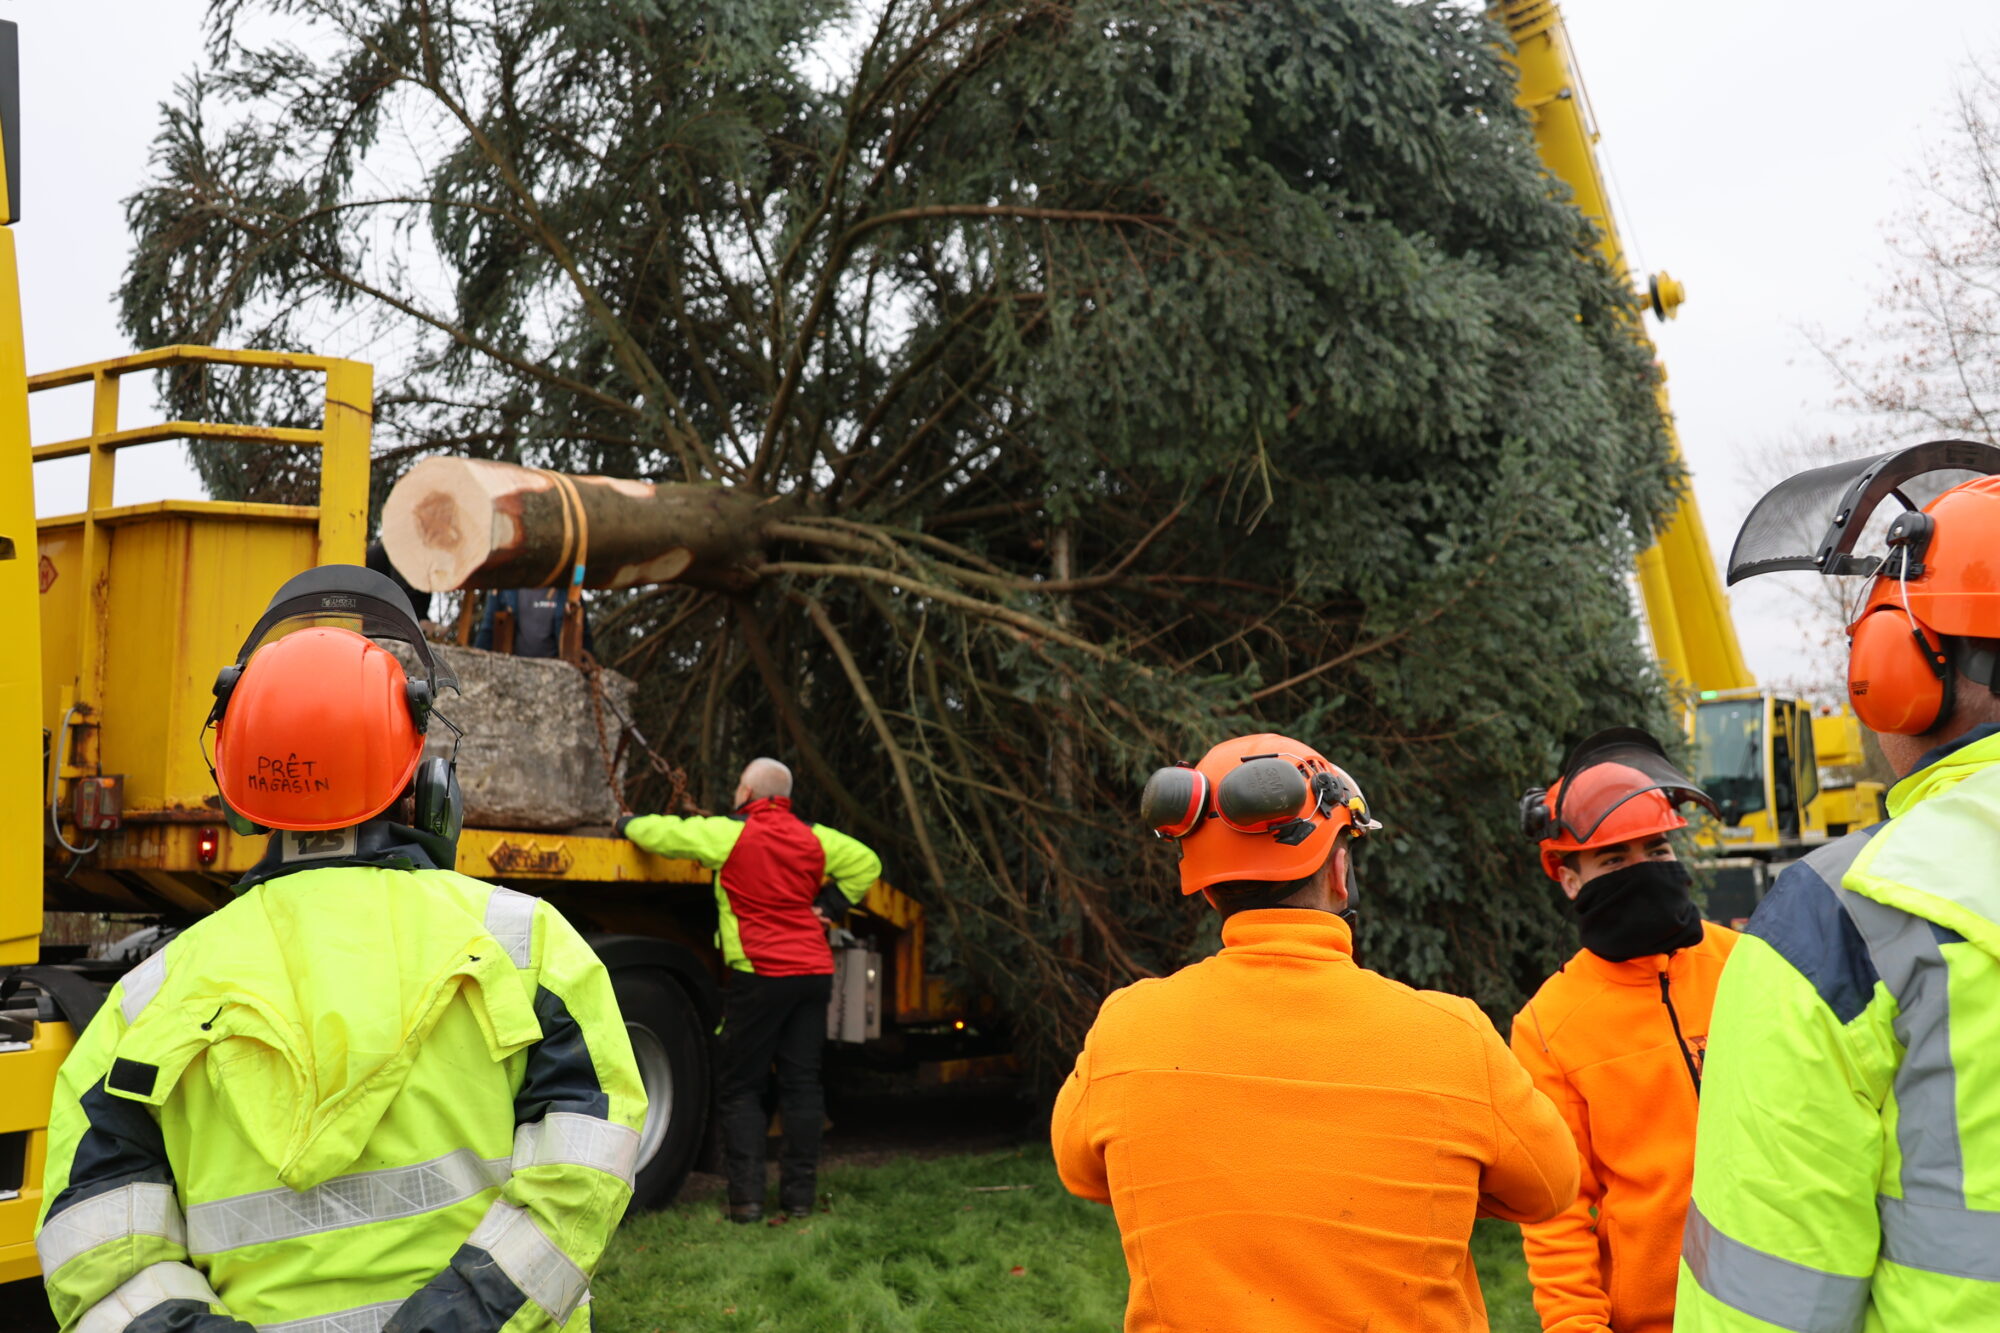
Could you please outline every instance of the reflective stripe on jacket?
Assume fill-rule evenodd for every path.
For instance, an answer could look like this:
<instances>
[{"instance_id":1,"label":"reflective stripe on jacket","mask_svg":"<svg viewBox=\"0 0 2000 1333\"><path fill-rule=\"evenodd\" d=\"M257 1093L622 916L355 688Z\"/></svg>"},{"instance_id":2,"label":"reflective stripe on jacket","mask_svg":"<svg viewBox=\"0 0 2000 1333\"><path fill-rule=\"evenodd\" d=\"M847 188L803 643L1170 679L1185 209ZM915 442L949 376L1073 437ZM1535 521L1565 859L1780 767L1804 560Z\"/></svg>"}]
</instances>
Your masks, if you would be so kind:
<instances>
[{"instance_id":1,"label":"reflective stripe on jacket","mask_svg":"<svg viewBox=\"0 0 2000 1333\"><path fill-rule=\"evenodd\" d=\"M826 826L807 823L792 813L789 798L775 797L752 801L734 816L639 816L624 823L624 834L642 849L656 855L691 858L715 872L714 889L718 912L718 942L729 968L771 976L831 974L835 968L824 925L812 910L823 883L830 880L849 904L858 904L881 874L881 862L874 852L854 838Z\"/></svg>"},{"instance_id":2,"label":"reflective stripe on jacket","mask_svg":"<svg viewBox=\"0 0 2000 1333\"><path fill-rule=\"evenodd\" d=\"M1898 784L1890 794L1891 821L1825 846L1786 870L1752 919L1719 988L1701 1111L1693 1199L1686 1225L1676 1328L1701 1333L1778 1328L1818 1333L2000 1328L2000 728L1984 728Z\"/></svg>"},{"instance_id":3,"label":"reflective stripe on jacket","mask_svg":"<svg viewBox=\"0 0 2000 1333\"><path fill-rule=\"evenodd\" d=\"M246 1333L373 1333L386 1327L485 1333L588 1329L587 1281L628 1202L646 1101L604 967L558 912L535 899L445 871L338 866L269 879L183 934L123 978L62 1068L51 1114L44 1210L36 1241L51 1303L65 1332Z\"/></svg>"},{"instance_id":4,"label":"reflective stripe on jacket","mask_svg":"<svg viewBox=\"0 0 2000 1333\"><path fill-rule=\"evenodd\" d=\"M1558 1217L1521 1229L1536 1306L1546 1333L1668 1333L1672 1326L1683 1223L1692 1179L1698 1098L1695 1077L1703 1060L1716 986L1738 935L1707 922L1701 942L1673 953L1612 962L1582 950L1545 983L1512 1023L1511 1046L1542 1092L1561 1110L1580 1153L1582 1178L1578 1196Z\"/></svg>"},{"instance_id":5,"label":"reflective stripe on jacket","mask_svg":"<svg viewBox=\"0 0 2000 1333\"><path fill-rule=\"evenodd\" d=\"M1164 979L1140 981L1107 997L1054 1108L1051 1133L1059 1176L1073 1194L1113 1205L1130 1275L1126 1333L1191 1333L1195 1330L1473 1330L1487 1327L1469 1242L1476 1213L1532 1222L1552 1215L1576 1196L1577 1154L1562 1122L1471 999L1412 989L1355 965L1347 923L1324 911L1270 909L1239 912L1222 923L1223 951Z\"/></svg>"}]
</instances>

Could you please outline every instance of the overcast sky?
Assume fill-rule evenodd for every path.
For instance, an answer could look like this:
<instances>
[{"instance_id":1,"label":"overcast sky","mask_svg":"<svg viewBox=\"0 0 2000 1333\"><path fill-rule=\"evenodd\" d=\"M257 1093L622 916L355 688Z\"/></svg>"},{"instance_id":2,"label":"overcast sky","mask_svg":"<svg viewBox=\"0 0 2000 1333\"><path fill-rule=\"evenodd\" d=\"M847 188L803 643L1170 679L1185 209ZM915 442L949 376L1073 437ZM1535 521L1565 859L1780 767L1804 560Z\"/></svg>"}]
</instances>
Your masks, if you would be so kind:
<instances>
[{"instance_id":1,"label":"overcast sky","mask_svg":"<svg viewBox=\"0 0 2000 1333\"><path fill-rule=\"evenodd\" d=\"M1952 85L1971 56L2000 51L2000 8L1990 0L1915 0L1892 8L1850 0L1564 0L1563 7L1603 137L1598 148L1614 180L1622 230L1638 273L1666 268L1687 285L1690 299L1675 324L1655 330L1698 497L1720 557L1755 494L1744 460L1789 439L1841 429L1833 382L1802 332L1857 333L1884 272L1883 222L1907 193L1906 175L1947 125ZM18 225L29 369L52 369L127 351L116 324L115 291L127 248L120 202L143 177L160 103L199 60L202 0L18 0L0 12L20 23L23 60L23 222ZM1770 681L1801 668L1787 595L1754 583L1736 592L1737 620L1754 670ZM200 492L173 445L121 455L120 502ZM80 506L81 477L70 461L37 468L37 508L47 515ZM81 393L35 409L38 440L79 433L89 418ZM149 405L143 385L128 388L124 423L142 423Z\"/></svg>"}]
</instances>

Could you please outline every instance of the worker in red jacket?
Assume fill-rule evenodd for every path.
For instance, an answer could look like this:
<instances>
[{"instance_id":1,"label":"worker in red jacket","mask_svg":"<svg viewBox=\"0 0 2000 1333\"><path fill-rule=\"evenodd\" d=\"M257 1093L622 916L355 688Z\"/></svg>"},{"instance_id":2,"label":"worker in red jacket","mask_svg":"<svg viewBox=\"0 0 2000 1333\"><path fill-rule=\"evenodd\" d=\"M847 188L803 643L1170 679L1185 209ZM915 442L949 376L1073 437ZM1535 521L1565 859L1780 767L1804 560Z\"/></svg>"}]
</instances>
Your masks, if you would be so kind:
<instances>
[{"instance_id":1,"label":"worker in red jacket","mask_svg":"<svg viewBox=\"0 0 2000 1333\"><path fill-rule=\"evenodd\" d=\"M1653 736L1634 728L1613 728L1578 744L1550 789L1531 789L1522 801L1524 831L1539 842L1542 867L1573 902L1583 946L1533 997L1512 1023L1511 1048L1537 1084L1562 1113L1579 1150L1582 1188L1561 1214L1521 1229L1534 1297L1546 1333L1670 1333L1683 1230L1691 1189L1702 1062L1717 985L1737 934L1702 919L1668 835L1688 825L1678 806L1691 803L1715 812L1714 802L1676 769Z\"/></svg>"},{"instance_id":2,"label":"worker in red jacket","mask_svg":"<svg viewBox=\"0 0 2000 1333\"><path fill-rule=\"evenodd\" d=\"M775 1062L785 1136L780 1165L780 1204L789 1218L805 1217L814 1205L824 1103L819 1073L834 966L826 925L862 899L880 876L880 859L867 846L837 830L804 821L791 811L792 774L775 759L758 758L742 770L730 816L634 816L619 821L619 831L648 853L694 859L713 871L720 946L728 969L722 1039L720 1098L731 1221L748 1224L762 1219L765 1194L764 1150L767 1124L760 1097Z\"/></svg>"}]
</instances>

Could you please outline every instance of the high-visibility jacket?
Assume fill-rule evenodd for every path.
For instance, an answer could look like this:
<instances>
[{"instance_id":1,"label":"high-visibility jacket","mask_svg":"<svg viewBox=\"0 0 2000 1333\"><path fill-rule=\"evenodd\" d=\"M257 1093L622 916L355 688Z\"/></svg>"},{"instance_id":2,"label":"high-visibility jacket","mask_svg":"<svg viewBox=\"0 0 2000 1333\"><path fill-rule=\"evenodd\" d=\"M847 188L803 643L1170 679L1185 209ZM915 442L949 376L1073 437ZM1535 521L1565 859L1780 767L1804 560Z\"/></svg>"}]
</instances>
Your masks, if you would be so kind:
<instances>
[{"instance_id":1,"label":"high-visibility jacket","mask_svg":"<svg viewBox=\"0 0 2000 1333\"><path fill-rule=\"evenodd\" d=\"M878 855L856 839L824 825L808 824L792 812L788 797L770 797L751 802L732 816L639 816L623 822L623 834L652 854L695 859L715 873L714 890L718 913L718 942L729 968L769 976L818 975L835 971L825 926L812 909L828 879L844 905L858 904L881 874Z\"/></svg>"},{"instance_id":2,"label":"high-visibility jacket","mask_svg":"<svg viewBox=\"0 0 2000 1333\"><path fill-rule=\"evenodd\" d=\"M1718 989L1699 1126L1693 1200L1686 1220L1676 1328L1703 1333L1787 1329L1818 1333L2000 1329L2000 727L1989 727L1937 752L1890 791L1890 821L1821 847L1785 871L1752 918Z\"/></svg>"},{"instance_id":3,"label":"high-visibility jacket","mask_svg":"<svg viewBox=\"0 0 2000 1333\"><path fill-rule=\"evenodd\" d=\"M44 1209L36 1241L51 1303L65 1333L248 1333L372 1333L385 1328L480 1333L588 1330L588 1279L628 1202L646 1101L607 972L559 912L531 897L438 869L401 870L349 864L270 878L175 939L120 980L61 1070L51 1115Z\"/></svg>"},{"instance_id":4,"label":"high-visibility jacket","mask_svg":"<svg viewBox=\"0 0 2000 1333\"><path fill-rule=\"evenodd\" d=\"M1555 1218L1521 1228L1534 1298L1545 1333L1670 1333L1683 1225L1692 1180L1699 1078L1716 987L1737 935L1707 922L1701 942L1673 953L1612 962L1582 949L1543 985L1512 1022L1511 1047L1538 1087L1561 1111L1579 1150L1581 1182L1577 1198Z\"/></svg>"},{"instance_id":5,"label":"high-visibility jacket","mask_svg":"<svg viewBox=\"0 0 2000 1333\"><path fill-rule=\"evenodd\" d=\"M1577 1153L1561 1118L1504 1046L1487 1017L1469 999L1411 989L1355 965L1347 923L1319 910L1273 909L1238 912L1222 923L1223 951L1166 979L1141 981L1107 997L1055 1106L1051 1132L1059 1174L1071 1193L1113 1205L1131 1277L1125 1327L1130 1333L1203 1330L1484 1330L1484 1305L1468 1246L1476 1214L1529 1222L1552 1215L1576 1196Z\"/></svg>"}]
</instances>

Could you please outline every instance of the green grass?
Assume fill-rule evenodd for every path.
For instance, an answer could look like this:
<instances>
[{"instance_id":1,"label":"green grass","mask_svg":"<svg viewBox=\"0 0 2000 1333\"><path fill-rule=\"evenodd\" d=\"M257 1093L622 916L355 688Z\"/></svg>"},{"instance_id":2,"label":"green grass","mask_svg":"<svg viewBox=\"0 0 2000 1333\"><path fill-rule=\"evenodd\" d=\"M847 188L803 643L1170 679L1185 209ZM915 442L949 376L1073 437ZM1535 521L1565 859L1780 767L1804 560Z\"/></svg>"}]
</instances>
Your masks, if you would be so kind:
<instances>
[{"instance_id":1,"label":"green grass","mask_svg":"<svg viewBox=\"0 0 2000 1333\"><path fill-rule=\"evenodd\" d=\"M832 1167L821 1174L821 1189L832 1196L832 1211L780 1227L736 1227L720 1220L719 1200L708 1198L626 1221L593 1282L595 1327L602 1333L749 1333L981 1333L1115 1330L1121 1326L1127 1277L1111 1210L1073 1198L1061 1189L1046 1149L991 1154ZM1474 1247L1494 1333L1535 1333L1539 1325L1533 1314L1515 1226L1482 1221ZM982 1192L975 1188L1009 1185L1033 1188Z\"/></svg>"}]
</instances>

